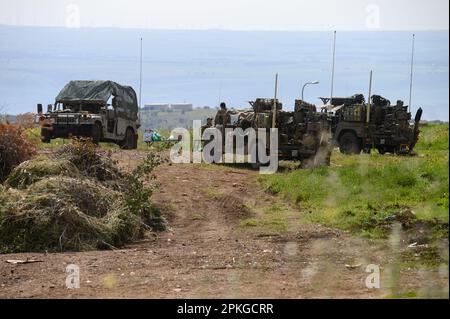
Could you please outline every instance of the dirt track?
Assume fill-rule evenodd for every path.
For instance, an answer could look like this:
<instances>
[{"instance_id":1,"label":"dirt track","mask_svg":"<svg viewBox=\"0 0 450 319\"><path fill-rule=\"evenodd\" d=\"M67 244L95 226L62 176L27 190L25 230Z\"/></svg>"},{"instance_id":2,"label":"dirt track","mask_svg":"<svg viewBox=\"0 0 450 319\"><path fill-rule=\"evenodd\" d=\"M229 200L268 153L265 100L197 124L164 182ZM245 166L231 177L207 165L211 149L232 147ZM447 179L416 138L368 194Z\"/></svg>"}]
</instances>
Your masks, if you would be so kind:
<instances>
[{"instance_id":1,"label":"dirt track","mask_svg":"<svg viewBox=\"0 0 450 319\"><path fill-rule=\"evenodd\" d=\"M76 253L20 254L0 255L0 297L45 298L49 297L64 298L78 297L101 298L109 297L144 298L213 298L217 297L234 298L306 298L316 297L353 298L377 298L387 294L388 268L381 267L382 274L381 285L386 289L369 289L365 287L366 264L387 265L391 257L387 248L326 227L300 224L295 217L304 212L297 208L288 206L279 199L260 190L256 182L257 172L244 168L184 164L174 165L164 164L157 168L156 173L159 190L152 199L162 210L169 220L170 231L148 235L146 239L119 250L80 252ZM285 209L288 227L282 231L269 231L260 227L242 226L240 220L251 217L255 219L264 218L264 207L279 202ZM411 270L401 274L403 291L419 289L422 285L419 279L430 275ZM80 266L80 289L67 289L65 284L66 276L65 270L68 263ZM124 166L132 166L145 154L134 152L126 154L116 154ZM28 257L43 260L38 263L14 265L5 262L9 259L24 259Z\"/></svg>"}]
</instances>

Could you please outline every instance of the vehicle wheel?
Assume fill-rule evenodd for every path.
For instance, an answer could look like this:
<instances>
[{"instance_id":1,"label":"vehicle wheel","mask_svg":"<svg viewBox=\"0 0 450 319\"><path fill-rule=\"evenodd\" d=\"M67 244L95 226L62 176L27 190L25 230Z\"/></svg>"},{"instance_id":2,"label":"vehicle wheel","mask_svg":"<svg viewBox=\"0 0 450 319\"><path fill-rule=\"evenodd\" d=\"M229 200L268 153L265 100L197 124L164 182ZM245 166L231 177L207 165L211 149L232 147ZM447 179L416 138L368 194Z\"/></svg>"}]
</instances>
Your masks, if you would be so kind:
<instances>
[{"instance_id":1,"label":"vehicle wheel","mask_svg":"<svg viewBox=\"0 0 450 319\"><path fill-rule=\"evenodd\" d=\"M130 128L129 127L126 131L125 137L122 143L122 149L133 149L135 144L135 137L132 129Z\"/></svg>"},{"instance_id":2,"label":"vehicle wheel","mask_svg":"<svg viewBox=\"0 0 450 319\"><path fill-rule=\"evenodd\" d=\"M134 136L133 141L133 145L132 149L137 149L138 141L138 135L134 135L133 138Z\"/></svg>"},{"instance_id":3,"label":"vehicle wheel","mask_svg":"<svg viewBox=\"0 0 450 319\"><path fill-rule=\"evenodd\" d=\"M51 141L51 135L49 131L47 130L41 130L41 139L43 143L50 143Z\"/></svg>"},{"instance_id":4,"label":"vehicle wheel","mask_svg":"<svg viewBox=\"0 0 450 319\"><path fill-rule=\"evenodd\" d=\"M252 169L257 170L259 169L261 165L259 161L258 154L258 149L256 148L256 144L255 144L251 146L251 150L249 150L249 156L251 156L251 162L250 162ZM253 159L253 154L255 154L255 159Z\"/></svg>"},{"instance_id":5,"label":"vehicle wheel","mask_svg":"<svg viewBox=\"0 0 450 319\"><path fill-rule=\"evenodd\" d=\"M270 158L268 163L261 163L258 153L258 148L263 148L265 147L261 145L262 143L258 141L258 147L255 151L256 158L250 162L252 169L257 170L258 170L262 167L269 167L270 165ZM256 143L255 145L251 146L252 148L250 153L249 156L252 157L253 151L256 147ZM269 154L269 150L267 149L265 149L266 154Z\"/></svg>"},{"instance_id":6,"label":"vehicle wheel","mask_svg":"<svg viewBox=\"0 0 450 319\"><path fill-rule=\"evenodd\" d=\"M252 161L250 162L252 169L257 170L258 170L262 167L260 166L267 166L270 164L268 163L261 163L259 158L258 151L259 148L263 148L261 141L257 139L257 142L252 145L247 146L250 147L250 153L248 154L249 155ZM255 154L255 159L253 159L253 155L252 157L253 151ZM258 148L256 147L258 144ZM267 149L266 152L267 154Z\"/></svg>"},{"instance_id":7,"label":"vehicle wheel","mask_svg":"<svg viewBox=\"0 0 450 319\"><path fill-rule=\"evenodd\" d=\"M341 153L346 154L360 154L362 149L360 140L358 139L354 133L350 132L346 132L340 137L339 142L339 148Z\"/></svg>"},{"instance_id":8,"label":"vehicle wheel","mask_svg":"<svg viewBox=\"0 0 450 319\"><path fill-rule=\"evenodd\" d=\"M92 142L97 145L98 145L101 139L102 133L102 128L100 124L98 123L96 123L92 128L92 135L91 133L92 138Z\"/></svg>"}]
</instances>

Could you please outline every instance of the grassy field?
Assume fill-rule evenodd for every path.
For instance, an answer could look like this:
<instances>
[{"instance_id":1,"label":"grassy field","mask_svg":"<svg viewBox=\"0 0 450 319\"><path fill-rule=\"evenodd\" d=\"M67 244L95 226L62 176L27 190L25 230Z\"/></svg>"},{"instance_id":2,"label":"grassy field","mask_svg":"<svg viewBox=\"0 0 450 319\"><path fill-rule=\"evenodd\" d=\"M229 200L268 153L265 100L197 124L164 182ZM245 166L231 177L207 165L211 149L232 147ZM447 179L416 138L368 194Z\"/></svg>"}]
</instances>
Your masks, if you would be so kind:
<instances>
[{"instance_id":1,"label":"grassy field","mask_svg":"<svg viewBox=\"0 0 450 319\"><path fill-rule=\"evenodd\" d=\"M312 170L304 169L269 175L261 175L258 180L264 188L299 207L303 213L300 218L302 222L317 222L362 234L369 237L381 237L387 235L382 228L377 227L378 223L392 215L411 210L418 219L449 223L449 203L448 156L449 128L448 124L423 125L418 143L415 149L418 155L413 157L388 155L380 155L375 150L372 154L344 155L337 151L333 152L331 166ZM146 145L139 133L138 150L161 150L169 147L164 143L155 143L151 146ZM38 147L57 147L71 142L69 139L55 139L49 144L40 143ZM100 143L104 149L119 149L117 145L110 143ZM39 137L39 129L32 129L27 131L30 136ZM161 131L163 137L168 137L169 131Z\"/></svg>"},{"instance_id":2,"label":"grassy field","mask_svg":"<svg viewBox=\"0 0 450 319\"><path fill-rule=\"evenodd\" d=\"M317 222L375 238L387 235L383 228L377 226L391 216L411 211L419 220L434 221L440 223L449 223L449 201L448 158L449 126L445 125L427 125L422 127L419 142L415 149L418 155L413 157L386 155L380 155L376 151L369 155L365 154L351 156L341 154L337 151L333 151L331 167L308 170L297 170L290 172L271 175L261 175L258 180L267 190L300 207L302 213L301 222ZM446 232L435 234L439 236L448 236L448 227Z\"/></svg>"}]
</instances>

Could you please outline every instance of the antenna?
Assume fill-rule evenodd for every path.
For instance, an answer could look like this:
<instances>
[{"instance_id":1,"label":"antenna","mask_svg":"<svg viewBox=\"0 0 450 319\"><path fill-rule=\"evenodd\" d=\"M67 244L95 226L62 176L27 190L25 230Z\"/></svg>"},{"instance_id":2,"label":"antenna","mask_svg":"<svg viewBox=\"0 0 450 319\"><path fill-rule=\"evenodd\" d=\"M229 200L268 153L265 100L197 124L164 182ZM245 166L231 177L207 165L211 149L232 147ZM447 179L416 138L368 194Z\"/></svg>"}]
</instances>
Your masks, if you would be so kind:
<instances>
[{"instance_id":1,"label":"antenna","mask_svg":"<svg viewBox=\"0 0 450 319\"><path fill-rule=\"evenodd\" d=\"M335 62L335 58L336 40L336 31L334 31L333 51L332 63L332 67L331 84L331 88L330 101L330 105L332 102L333 95L334 77Z\"/></svg>"},{"instance_id":2,"label":"antenna","mask_svg":"<svg viewBox=\"0 0 450 319\"><path fill-rule=\"evenodd\" d=\"M140 71L139 88L139 120L140 122L140 117L141 101L142 83L142 36L140 39Z\"/></svg>"},{"instance_id":3,"label":"antenna","mask_svg":"<svg viewBox=\"0 0 450 319\"><path fill-rule=\"evenodd\" d=\"M412 44L411 61L410 78L410 86L409 99L408 108L408 112L410 112L411 108L412 89L413 79L413 72L414 54L414 50L415 34L413 34L412 37Z\"/></svg>"},{"instance_id":4,"label":"antenna","mask_svg":"<svg viewBox=\"0 0 450 319\"><path fill-rule=\"evenodd\" d=\"M222 86L222 81L220 81L219 84L219 99L218 103L220 106L221 100Z\"/></svg>"}]
</instances>

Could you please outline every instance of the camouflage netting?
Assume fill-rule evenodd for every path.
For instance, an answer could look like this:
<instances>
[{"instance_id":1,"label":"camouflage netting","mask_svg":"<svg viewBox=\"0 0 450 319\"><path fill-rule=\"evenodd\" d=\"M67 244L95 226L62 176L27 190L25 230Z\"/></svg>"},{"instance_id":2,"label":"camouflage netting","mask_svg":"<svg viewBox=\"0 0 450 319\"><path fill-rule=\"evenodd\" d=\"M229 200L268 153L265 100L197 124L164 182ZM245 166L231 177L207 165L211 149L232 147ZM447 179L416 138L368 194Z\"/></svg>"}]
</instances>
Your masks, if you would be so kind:
<instances>
[{"instance_id":1,"label":"camouflage netting","mask_svg":"<svg viewBox=\"0 0 450 319\"><path fill-rule=\"evenodd\" d=\"M125 174L120 172L114 162L109 157L92 150L90 145L79 144L74 146L66 146L53 157L39 156L31 160L24 162L14 169L3 185L0 184L0 252L49 251L103 249L119 246L142 237L146 229L161 230L165 228L165 223L159 212L148 200L152 192L139 181L139 174Z\"/></svg>"}]
</instances>

